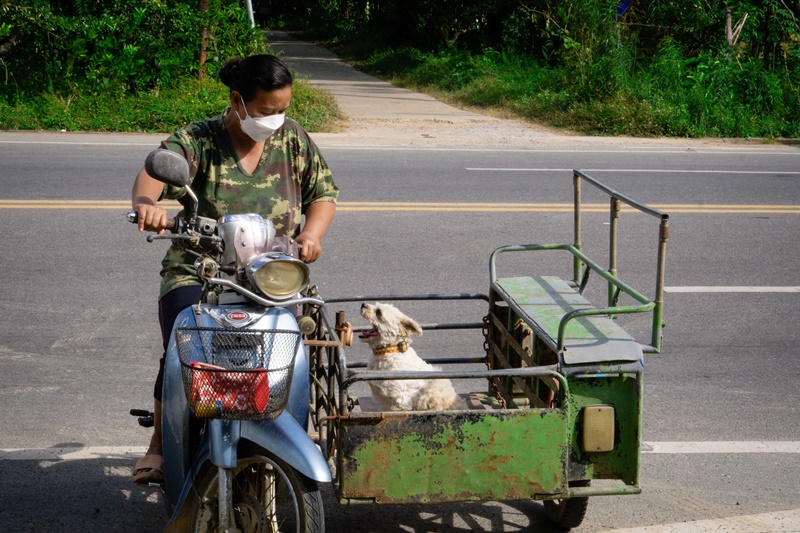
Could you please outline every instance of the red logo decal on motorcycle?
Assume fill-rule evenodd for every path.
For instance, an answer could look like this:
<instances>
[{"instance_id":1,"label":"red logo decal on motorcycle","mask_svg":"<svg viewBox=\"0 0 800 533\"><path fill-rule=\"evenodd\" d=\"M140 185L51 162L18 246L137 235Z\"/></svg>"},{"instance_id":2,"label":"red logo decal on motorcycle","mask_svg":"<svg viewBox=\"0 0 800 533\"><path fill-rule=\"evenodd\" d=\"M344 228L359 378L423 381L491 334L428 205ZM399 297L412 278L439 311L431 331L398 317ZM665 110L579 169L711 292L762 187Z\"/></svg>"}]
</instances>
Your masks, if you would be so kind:
<instances>
[{"instance_id":1,"label":"red logo decal on motorcycle","mask_svg":"<svg viewBox=\"0 0 800 533\"><path fill-rule=\"evenodd\" d=\"M249 319L249 314L245 312L241 311L232 311L227 314L227 319L233 321L241 321Z\"/></svg>"}]
</instances>

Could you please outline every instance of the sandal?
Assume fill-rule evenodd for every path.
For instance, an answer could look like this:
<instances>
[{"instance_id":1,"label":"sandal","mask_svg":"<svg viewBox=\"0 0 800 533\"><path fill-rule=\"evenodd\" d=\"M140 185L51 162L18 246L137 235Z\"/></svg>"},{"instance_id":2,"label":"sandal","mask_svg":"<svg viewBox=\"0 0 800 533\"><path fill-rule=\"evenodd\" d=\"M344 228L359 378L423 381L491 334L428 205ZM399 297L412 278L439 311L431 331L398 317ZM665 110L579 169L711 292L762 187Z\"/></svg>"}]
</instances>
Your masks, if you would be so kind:
<instances>
[{"instance_id":1,"label":"sandal","mask_svg":"<svg viewBox=\"0 0 800 533\"><path fill-rule=\"evenodd\" d=\"M148 454L137 461L133 471L133 481L138 484L145 485L152 483L164 483L164 464L162 455L152 454Z\"/></svg>"}]
</instances>

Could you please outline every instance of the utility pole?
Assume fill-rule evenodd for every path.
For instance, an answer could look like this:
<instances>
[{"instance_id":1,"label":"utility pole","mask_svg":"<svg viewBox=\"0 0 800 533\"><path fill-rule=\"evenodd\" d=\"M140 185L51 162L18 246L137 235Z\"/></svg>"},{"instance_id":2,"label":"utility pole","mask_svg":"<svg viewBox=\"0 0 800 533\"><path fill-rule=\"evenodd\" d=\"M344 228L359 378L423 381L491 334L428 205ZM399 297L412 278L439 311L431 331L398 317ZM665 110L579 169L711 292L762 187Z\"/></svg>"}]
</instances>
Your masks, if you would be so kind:
<instances>
[{"instance_id":1,"label":"utility pole","mask_svg":"<svg viewBox=\"0 0 800 533\"><path fill-rule=\"evenodd\" d=\"M731 9L727 6L725 16L725 28L726 40L729 48L732 48L734 43L733 42L732 19Z\"/></svg>"},{"instance_id":2,"label":"utility pole","mask_svg":"<svg viewBox=\"0 0 800 533\"><path fill-rule=\"evenodd\" d=\"M205 65L207 61L208 55L207 51L209 35L208 19L209 7L209 0L199 0L199 4L198 8L200 12L203 21L202 24L200 40L198 79L203 79L206 73L206 69Z\"/></svg>"},{"instance_id":3,"label":"utility pole","mask_svg":"<svg viewBox=\"0 0 800 533\"><path fill-rule=\"evenodd\" d=\"M246 4L248 13L251 23L251 28L255 28L254 12L253 9L252 0L246 0Z\"/></svg>"}]
</instances>

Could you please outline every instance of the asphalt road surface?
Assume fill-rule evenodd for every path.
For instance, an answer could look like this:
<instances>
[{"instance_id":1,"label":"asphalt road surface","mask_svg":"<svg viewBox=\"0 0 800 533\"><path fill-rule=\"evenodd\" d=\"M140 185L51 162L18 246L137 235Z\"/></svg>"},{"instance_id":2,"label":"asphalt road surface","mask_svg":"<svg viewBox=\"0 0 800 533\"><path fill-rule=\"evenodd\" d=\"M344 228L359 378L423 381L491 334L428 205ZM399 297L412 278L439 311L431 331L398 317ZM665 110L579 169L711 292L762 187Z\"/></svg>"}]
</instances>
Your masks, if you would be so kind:
<instances>
[{"instance_id":1,"label":"asphalt road surface","mask_svg":"<svg viewBox=\"0 0 800 533\"><path fill-rule=\"evenodd\" d=\"M311 268L324 296L488 291L488 254L503 244L571 241L571 168L581 168L613 188L670 213L664 354L646 357L644 439L653 450L643 454L641 496L594 498L580 531L800 531L800 352L797 325L800 321L800 148L793 146L744 145L690 149L654 145L638 150L599 141L595 148L524 148L372 146L320 141L343 194L336 219L325 240L323 258ZM167 520L159 492L132 484L129 472L150 436L126 412L133 407L149 407L159 347L156 305L159 266L165 244L150 244L124 220L133 177L159 136L0 135L0 270L3 274L0 332L0 531L159 531ZM333 532L551 531L539 502L519 502L375 507L341 507L326 487L326 525ZM620 233L620 276L649 295L653 293L657 228L647 217L623 212ZM480 355L481 336L430 333L414 344L423 355ZM401 307L421 322L480 318L486 309L412 304ZM588 213L584 229L585 250L602 259L606 253L607 213ZM535 262L502 266L567 277L570 264L549 257ZM633 319L625 326L646 336L647 324ZM365 349L352 347L350 360L364 360ZM586 201L601 204L606 199L587 191Z\"/></svg>"}]
</instances>

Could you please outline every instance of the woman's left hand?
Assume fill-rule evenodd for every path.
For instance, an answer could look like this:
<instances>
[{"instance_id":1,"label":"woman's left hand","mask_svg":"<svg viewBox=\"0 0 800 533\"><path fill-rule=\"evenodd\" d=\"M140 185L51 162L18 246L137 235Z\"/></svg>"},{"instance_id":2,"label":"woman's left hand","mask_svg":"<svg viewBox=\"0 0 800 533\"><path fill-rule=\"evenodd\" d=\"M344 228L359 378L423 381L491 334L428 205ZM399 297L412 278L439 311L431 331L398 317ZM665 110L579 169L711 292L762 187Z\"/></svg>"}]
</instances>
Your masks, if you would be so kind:
<instances>
[{"instance_id":1,"label":"woman's left hand","mask_svg":"<svg viewBox=\"0 0 800 533\"><path fill-rule=\"evenodd\" d=\"M320 256L322 251L320 242L316 236L303 232L295 240L297 243L300 250L300 259L306 263L311 263L317 260Z\"/></svg>"},{"instance_id":2,"label":"woman's left hand","mask_svg":"<svg viewBox=\"0 0 800 533\"><path fill-rule=\"evenodd\" d=\"M321 240L332 220L335 214L336 206L335 202L320 201L311 204L307 209L306 214L306 221L301 232L295 240L300 248L300 259L306 263L311 263L317 260L322 253Z\"/></svg>"}]
</instances>

